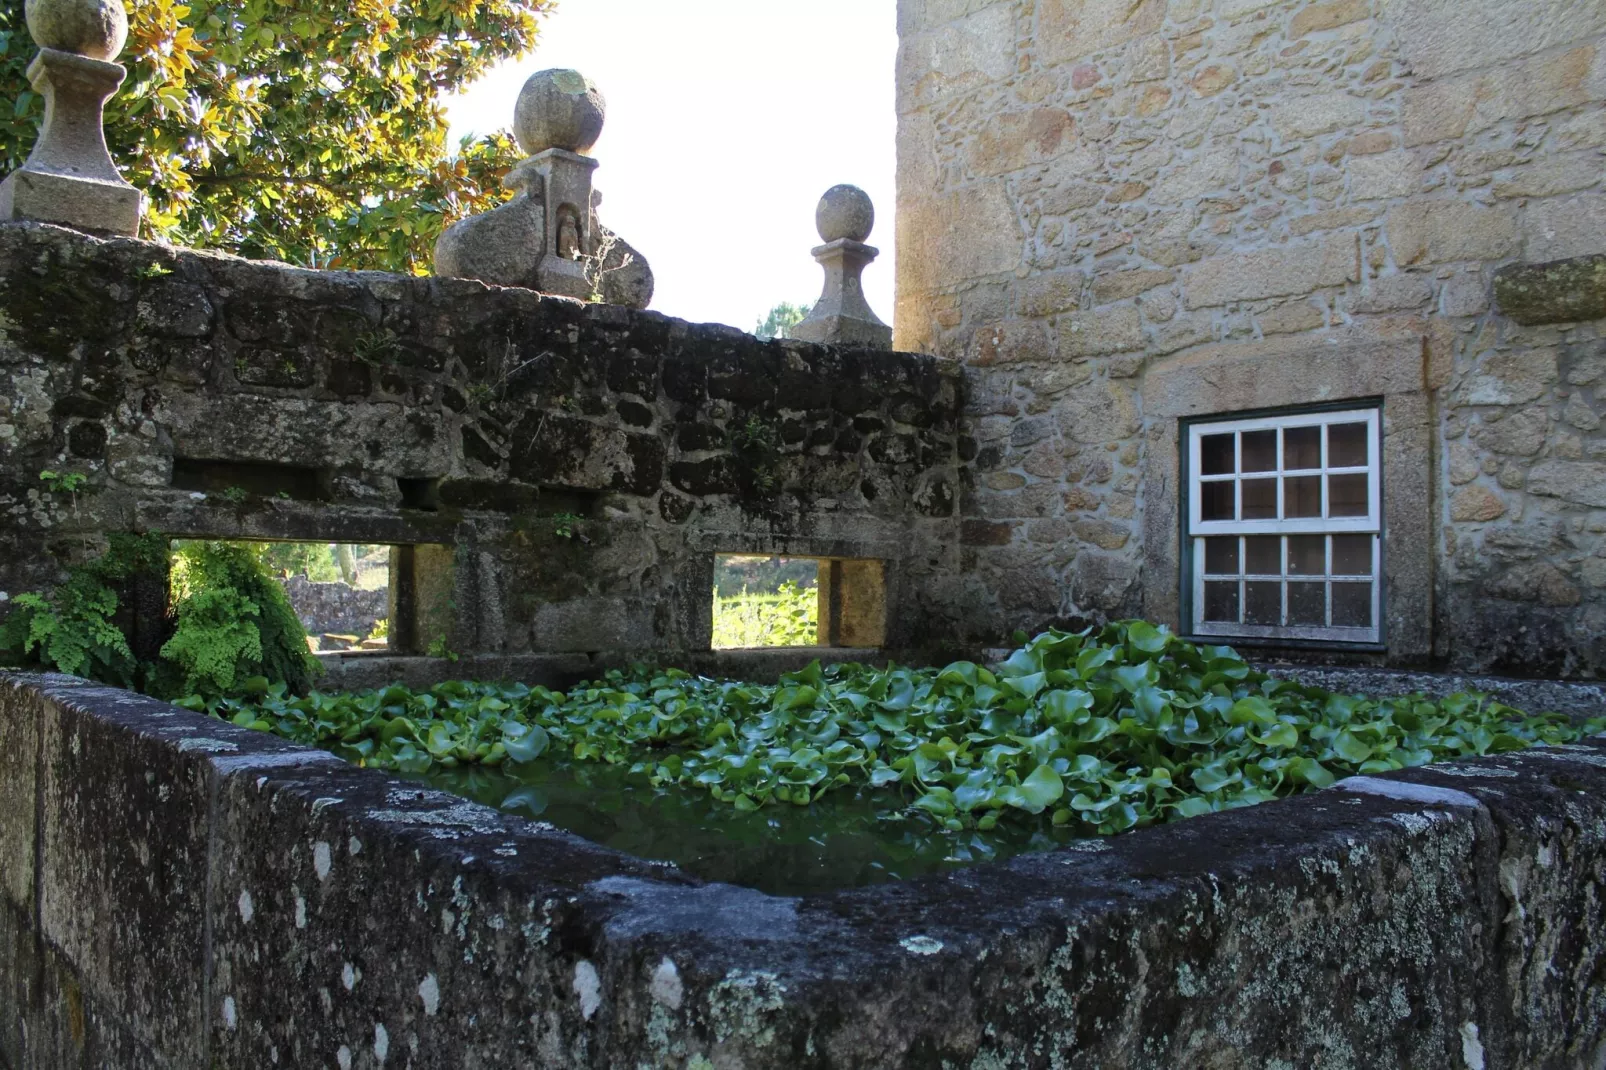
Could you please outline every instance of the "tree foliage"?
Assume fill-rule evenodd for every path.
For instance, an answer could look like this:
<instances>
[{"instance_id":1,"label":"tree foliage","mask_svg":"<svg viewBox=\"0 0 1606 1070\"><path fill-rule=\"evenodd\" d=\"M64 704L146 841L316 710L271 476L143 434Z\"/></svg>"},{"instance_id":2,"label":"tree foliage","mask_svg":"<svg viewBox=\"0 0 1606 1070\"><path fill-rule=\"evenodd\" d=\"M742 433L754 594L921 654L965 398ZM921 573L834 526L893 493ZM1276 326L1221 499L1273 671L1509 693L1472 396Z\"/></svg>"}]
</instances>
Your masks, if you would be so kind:
<instances>
[{"instance_id":1,"label":"tree foliage","mask_svg":"<svg viewBox=\"0 0 1606 1070\"><path fill-rule=\"evenodd\" d=\"M506 200L499 178L519 156L506 133L467 140L449 154L443 99L499 61L529 52L548 0L193 0L127 0L131 38L120 61L130 68L129 80L107 107L108 145L127 178L147 194L146 234L189 245L318 267L422 271L443 225ZM25 27L24 0L0 0L0 99L16 102L0 112L0 168L15 170L31 150L44 109L24 76L35 50Z\"/></svg>"},{"instance_id":2,"label":"tree foliage","mask_svg":"<svg viewBox=\"0 0 1606 1070\"><path fill-rule=\"evenodd\" d=\"M813 306L809 304L798 305L783 301L773 307L764 320L760 321L754 330L755 336L763 340L791 337L791 331L806 318Z\"/></svg>"}]
</instances>

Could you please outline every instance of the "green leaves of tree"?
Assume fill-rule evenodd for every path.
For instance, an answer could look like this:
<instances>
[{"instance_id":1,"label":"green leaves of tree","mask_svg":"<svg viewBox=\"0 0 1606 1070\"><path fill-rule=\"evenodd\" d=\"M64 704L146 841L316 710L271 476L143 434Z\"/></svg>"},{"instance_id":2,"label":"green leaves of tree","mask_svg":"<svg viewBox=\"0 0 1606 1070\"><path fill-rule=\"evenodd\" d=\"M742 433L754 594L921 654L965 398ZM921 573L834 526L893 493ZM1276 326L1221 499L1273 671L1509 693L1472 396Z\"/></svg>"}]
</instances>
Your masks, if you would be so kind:
<instances>
[{"instance_id":1,"label":"green leaves of tree","mask_svg":"<svg viewBox=\"0 0 1606 1070\"><path fill-rule=\"evenodd\" d=\"M106 131L113 158L148 198L147 232L176 242L319 267L424 270L442 226L464 215L487 210L508 197L498 181L520 155L506 134L483 137L449 150L443 100L499 61L529 51L548 0L357 0L351 3L304 0L127 0L131 35L123 57L131 77L107 106ZM0 0L0 98L16 102L0 112L0 170L13 171L31 151L43 107L25 80L35 50L24 26L24 0Z\"/></svg>"}]
</instances>

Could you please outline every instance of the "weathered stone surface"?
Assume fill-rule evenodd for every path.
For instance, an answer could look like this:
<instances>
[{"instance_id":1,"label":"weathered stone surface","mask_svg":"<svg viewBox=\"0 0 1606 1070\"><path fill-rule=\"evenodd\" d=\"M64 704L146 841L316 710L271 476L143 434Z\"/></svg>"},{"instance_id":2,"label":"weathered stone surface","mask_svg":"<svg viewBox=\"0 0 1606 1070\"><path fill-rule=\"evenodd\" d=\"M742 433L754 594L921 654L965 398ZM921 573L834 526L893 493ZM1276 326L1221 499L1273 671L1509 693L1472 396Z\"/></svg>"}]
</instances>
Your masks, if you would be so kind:
<instances>
[{"instance_id":1,"label":"weathered stone surface","mask_svg":"<svg viewBox=\"0 0 1606 1070\"><path fill-rule=\"evenodd\" d=\"M1534 466L1528 475L1527 488L1531 493L1560 499L1597 508L1606 508L1606 464L1595 462L1559 460L1545 460Z\"/></svg>"},{"instance_id":2,"label":"weathered stone surface","mask_svg":"<svg viewBox=\"0 0 1606 1070\"><path fill-rule=\"evenodd\" d=\"M439 612L414 603L416 654L443 637L460 656L500 655L626 642L645 652L706 649L714 553L733 551L901 560L906 551L943 563L957 544L958 374L936 358L756 340L738 331L456 280L305 271L129 241L104 242L55 227L0 226L0 353L0 602L60 582L50 545L93 553L97 532L152 530L187 536L377 544L457 551L432 588ZM36 472L62 468L66 450L91 487L76 502L42 495ZM914 586L894 590L894 641L903 643L901 597L926 597ZM172 368L211 368L202 379L173 384ZM706 589L685 586L708 569Z\"/></svg>"},{"instance_id":3,"label":"weathered stone surface","mask_svg":"<svg viewBox=\"0 0 1606 1070\"><path fill-rule=\"evenodd\" d=\"M1457 201L1427 201L1399 206L1389 212L1386 229L1395 260L1401 266L1420 263L1431 264L1475 260L1498 260L1513 253L1517 248L1518 232L1512 216L1502 208L1486 208Z\"/></svg>"},{"instance_id":4,"label":"weathered stone surface","mask_svg":"<svg viewBox=\"0 0 1606 1070\"><path fill-rule=\"evenodd\" d=\"M1498 518L1506 513L1507 509L1506 503L1496 494L1485 487L1475 485L1462 488L1451 498L1451 519L1458 522L1487 522Z\"/></svg>"},{"instance_id":5,"label":"weathered stone surface","mask_svg":"<svg viewBox=\"0 0 1606 1070\"><path fill-rule=\"evenodd\" d=\"M1082 312L1073 312L1061 317L1058 324L1058 354L1063 359L1085 358L1140 349L1143 343L1139 311L1134 306L1117 306Z\"/></svg>"},{"instance_id":6,"label":"weathered stone surface","mask_svg":"<svg viewBox=\"0 0 1606 1070\"><path fill-rule=\"evenodd\" d=\"M1380 397L1391 434L1385 478L1411 481L1384 493L1388 509L1409 501L1412 516L1390 520L1388 659L1446 660L1468 670L1606 672L1606 599L1589 583L1579 606L1480 599L1476 592L1512 561L1541 560L1574 581L1606 537L1590 506L1524 489L1535 463L1593 464L1606 457L1598 352L1593 267L1566 286L1499 300L1501 319L1490 321L1492 278L1518 255L1535 262L1606 253L1604 16L1593 6L1550 0L1523 7L1501 0L1171 0L1164 4L901 0L900 85L933 91L900 96L900 215L898 336L907 344L968 362L967 432L1009 421L1053 420L1055 440L997 449L982 440L965 515L982 523L1029 518L1006 545L972 547L964 562L976 572L959 625L993 635L1091 611L1083 592L1110 606L1141 586L1134 610L1179 626L1183 542L1176 535L1182 475L1158 457L1176 449L1170 418ZM1128 501L1142 536L1117 549L1048 553L1071 510L1099 516ZM1450 519L1457 491L1476 483L1506 501L1499 521ZM1144 401L1129 420L1101 394L1107 382L1134 386ZM1087 380L1051 391L1023 373L1086 367ZM1494 506L1462 494L1461 515L1484 515ZM1530 536L1557 524L1569 528L1567 539ZM1080 456L1058 456L1061 442L1088 448ZM1521 330L1541 322L1564 325L1565 332ZM936 55L940 27L956 50Z\"/></svg>"},{"instance_id":7,"label":"weathered stone surface","mask_svg":"<svg viewBox=\"0 0 1606 1070\"><path fill-rule=\"evenodd\" d=\"M869 196L851 185L838 185L828 190L819 203L816 214L818 233L826 244L813 250L815 258L825 271L823 294L812 306L806 318L791 329L791 337L808 342L890 349L893 331L871 309L863 293L862 273L876 258L879 251L863 243L873 231L875 212Z\"/></svg>"},{"instance_id":8,"label":"weathered stone surface","mask_svg":"<svg viewBox=\"0 0 1606 1070\"><path fill-rule=\"evenodd\" d=\"M103 61L115 60L124 47L128 33L127 17L122 0L28 0L25 6L26 25L30 35L40 47L76 54Z\"/></svg>"},{"instance_id":9,"label":"weathered stone surface","mask_svg":"<svg viewBox=\"0 0 1606 1070\"><path fill-rule=\"evenodd\" d=\"M1343 236L1319 242L1205 260L1190 269L1186 279L1186 300L1188 308L1205 308L1232 302L1304 293L1357 280L1360 272L1358 246L1353 236Z\"/></svg>"},{"instance_id":10,"label":"weathered stone surface","mask_svg":"<svg viewBox=\"0 0 1606 1070\"><path fill-rule=\"evenodd\" d=\"M1478 405L1510 405L1523 404L1539 399L1558 379L1557 354L1551 348L1493 354L1482 361L1476 373L1467 380L1465 394L1466 403Z\"/></svg>"},{"instance_id":11,"label":"weathered stone surface","mask_svg":"<svg viewBox=\"0 0 1606 1070\"><path fill-rule=\"evenodd\" d=\"M1522 253L1527 260L1543 262L1599 255L1606 251L1606 193L1582 193L1567 197L1543 199L1530 205L1524 216Z\"/></svg>"},{"instance_id":12,"label":"weathered stone surface","mask_svg":"<svg viewBox=\"0 0 1606 1070\"><path fill-rule=\"evenodd\" d=\"M1496 301L1501 312L1521 324L1530 325L1577 322L1606 318L1606 254L1540 264L1512 264L1495 273L1494 288Z\"/></svg>"},{"instance_id":13,"label":"weathered stone surface","mask_svg":"<svg viewBox=\"0 0 1606 1070\"><path fill-rule=\"evenodd\" d=\"M1455 0L1388 0L1383 9L1412 68L1423 78L1434 78L1457 71L1484 66L1594 36L1606 29L1606 13L1591 5L1562 0L1540 0L1518 7L1496 2L1459 2Z\"/></svg>"},{"instance_id":14,"label":"weathered stone surface","mask_svg":"<svg viewBox=\"0 0 1606 1070\"><path fill-rule=\"evenodd\" d=\"M1075 1049L1101 1062L1154 1070L1224 1057L1218 1037L1234 1036L1231 1058L1264 1050L1303 1067L1329 1057L1335 1037L1405 1068L1460 1065L1470 1037L1489 1066L1586 1065L1606 1036L1606 1016L1594 978L1606 938L1586 893L1606 854L1606 748L1595 743L1390 774L1339 790L1188 821L917 882L787 899L692 880L675 870L607 852L567 834L191 715L25 678L0 684L50 720L71 717L80 728L80 763L100 769L97 792L143 794L148 760L198 778L216 799L193 820L156 820L143 841L154 857L197 857L186 887L202 924L180 929L142 889L111 903L92 895L78 906L85 916L171 933L170 991L207 993L189 1032L145 1044L117 1032L181 1010L170 1000L134 1006L110 964L79 954L74 939L19 940L12 977L40 971L39 948L65 947L49 967L58 984L25 992L26 1065L71 1065L69 1058L36 1059L50 1022L83 999L79 1021L113 1066L187 1062L200 1049L216 1067L412 1061L452 1065L829 1067L947 1063L1009 1065L1021 1052ZM114 814L84 824L83 886L98 889L104 861L134 855ZM1389 977L1390 985L1356 992L1350 975ZM1281 992L1278 1015L1266 1015L1266 987ZM1400 1006L1436 1008L1402 1024Z\"/></svg>"}]
</instances>

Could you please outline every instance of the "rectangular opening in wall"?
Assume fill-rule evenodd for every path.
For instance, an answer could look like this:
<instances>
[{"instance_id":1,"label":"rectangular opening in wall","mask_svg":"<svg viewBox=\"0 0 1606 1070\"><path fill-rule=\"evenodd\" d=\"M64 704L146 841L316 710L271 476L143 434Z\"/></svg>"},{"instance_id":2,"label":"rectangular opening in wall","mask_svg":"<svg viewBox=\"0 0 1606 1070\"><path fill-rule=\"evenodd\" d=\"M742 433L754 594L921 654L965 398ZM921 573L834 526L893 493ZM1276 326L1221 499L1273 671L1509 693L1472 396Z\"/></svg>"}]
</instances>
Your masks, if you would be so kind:
<instances>
[{"instance_id":1,"label":"rectangular opening in wall","mask_svg":"<svg viewBox=\"0 0 1606 1070\"><path fill-rule=\"evenodd\" d=\"M450 657L456 620L454 549L448 545L339 544L314 542L221 541L192 539L173 541L173 577L175 600L190 579L187 573L218 556L196 552L209 545L222 548L226 554L247 551L281 585L292 610L305 629L313 654L393 654Z\"/></svg>"},{"instance_id":2,"label":"rectangular opening in wall","mask_svg":"<svg viewBox=\"0 0 1606 1070\"><path fill-rule=\"evenodd\" d=\"M1376 406L1335 411L1296 412L1191 424L1187 429L1187 579L1192 633L1202 637L1370 643L1380 642L1382 597L1381 412Z\"/></svg>"},{"instance_id":3,"label":"rectangular opening in wall","mask_svg":"<svg viewBox=\"0 0 1606 1070\"><path fill-rule=\"evenodd\" d=\"M879 649L885 642L886 618L883 562L876 560L770 556L732 554L716 556L713 602L713 648L738 649L817 646Z\"/></svg>"},{"instance_id":4,"label":"rectangular opening in wall","mask_svg":"<svg viewBox=\"0 0 1606 1070\"><path fill-rule=\"evenodd\" d=\"M332 473L326 469L279 464L175 458L171 484L176 489L202 493L224 499L275 498L309 501L328 501L332 496Z\"/></svg>"},{"instance_id":5,"label":"rectangular opening in wall","mask_svg":"<svg viewBox=\"0 0 1606 1070\"><path fill-rule=\"evenodd\" d=\"M224 544L248 550L281 585L293 611L306 629L312 652L390 652L390 621L393 598L392 557L396 547L376 544L355 545L307 542L265 542L245 541ZM178 540L173 543L176 566L175 581L183 583L187 549L204 545L206 540Z\"/></svg>"}]
</instances>

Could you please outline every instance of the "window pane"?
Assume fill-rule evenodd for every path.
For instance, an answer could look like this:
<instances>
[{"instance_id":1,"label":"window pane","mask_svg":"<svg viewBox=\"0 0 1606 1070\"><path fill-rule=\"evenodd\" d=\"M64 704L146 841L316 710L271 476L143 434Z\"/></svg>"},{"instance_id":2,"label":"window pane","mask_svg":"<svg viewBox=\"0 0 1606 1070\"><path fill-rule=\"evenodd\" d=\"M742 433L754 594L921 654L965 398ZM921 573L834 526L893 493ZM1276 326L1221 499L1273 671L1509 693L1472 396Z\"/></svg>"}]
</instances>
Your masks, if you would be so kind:
<instances>
[{"instance_id":1,"label":"window pane","mask_svg":"<svg viewBox=\"0 0 1606 1070\"><path fill-rule=\"evenodd\" d=\"M1242 482L1243 508L1242 520L1277 519L1277 484L1275 479L1247 479Z\"/></svg>"},{"instance_id":2,"label":"window pane","mask_svg":"<svg viewBox=\"0 0 1606 1070\"><path fill-rule=\"evenodd\" d=\"M1221 434L1201 437L1201 475L1221 475L1235 473L1234 440L1235 436L1231 434Z\"/></svg>"},{"instance_id":3,"label":"window pane","mask_svg":"<svg viewBox=\"0 0 1606 1070\"><path fill-rule=\"evenodd\" d=\"M1364 517L1369 515L1369 478L1364 474L1329 476L1330 517Z\"/></svg>"},{"instance_id":4,"label":"window pane","mask_svg":"<svg viewBox=\"0 0 1606 1070\"><path fill-rule=\"evenodd\" d=\"M1373 547L1374 537L1370 535L1334 535L1333 540L1333 575L1368 576L1373 575Z\"/></svg>"},{"instance_id":5,"label":"window pane","mask_svg":"<svg viewBox=\"0 0 1606 1070\"><path fill-rule=\"evenodd\" d=\"M1328 430L1329 440L1328 468L1354 467L1363 467L1369 464L1368 424L1364 423L1331 425Z\"/></svg>"},{"instance_id":6,"label":"window pane","mask_svg":"<svg viewBox=\"0 0 1606 1070\"><path fill-rule=\"evenodd\" d=\"M1373 626L1372 607L1372 584L1334 583L1333 588L1333 626L1338 627L1350 627L1369 628Z\"/></svg>"},{"instance_id":7,"label":"window pane","mask_svg":"<svg viewBox=\"0 0 1606 1070\"><path fill-rule=\"evenodd\" d=\"M1284 430L1284 470L1321 469L1321 426L1310 427L1288 428Z\"/></svg>"},{"instance_id":8,"label":"window pane","mask_svg":"<svg viewBox=\"0 0 1606 1070\"><path fill-rule=\"evenodd\" d=\"M1277 471L1277 433L1274 429L1264 431L1245 432L1242 437L1242 459L1244 472L1260 472Z\"/></svg>"},{"instance_id":9,"label":"window pane","mask_svg":"<svg viewBox=\"0 0 1606 1070\"><path fill-rule=\"evenodd\" d=\"M1235 576L1239 574L1239 539L1235 536L1228 537L1212 537L1205 540L1206 547L1205 572L1211 575L1231 575Z\"/></svg>"},{"instance_id":10,"label":"window pane","mask_svg":"<svg viewBox=\"0 0 1606 1070\"><path fill-rule=\"evenodd\" d=\"M1304 582L1289 583L1289 624L1294 625L1322 627L1326 625L1325 606L1325 584Z\"/></svg>"},{"instance_id":11,"label":"window pane","mask_svg":"<svg viewBox=\"0 0 1606 1070\"><path fill-rule=\"evenodd\" d=\"M1326 576L1326 535L1296 535L1289 537L1289 575Z\"/></svg>"},{"instance_id":12,"label":"window pane","mask_svg":"<svg viewBox=\"0 0 1606 1070\"><path fill-rule=\"evenodd\" d=\"M1235 581L1227 582L1207 582L1204 586L1205 590L1204 621L1214 623L1239 623L1239 583Z\"/></svg>"},{"instance_id":13,"label":"window pane","mask_svg":"<svg viewBox=\"0 0 1606 1070\"><path fill-rule=\"evenodd\" d=\"M1282 622L1282 586L1281 582L1262 581L1256 582L1246 582L1246 608L1245 623L1259 625L1280 626Z\"/></svg>"},{"instance_id":14,"label":"window pane","mask_svg":"<svg viewBox=\"0 0 1606 1070\"><path fill-rule=\"evenodd\" d=\"M1303 476L1301 477L1285 477L1284 484L1285 506L1285 517L1290 519L1299 518L1318 518L1322 516L1321 507L1321 476Z\"/></svg>"},{"instance_id":15,"label":"window pane","mask_svg":"<svg viewBox=\"0 0 1606 1070\"><path fill-rule=\"evenodd\" d=\"M1282 575L1282 540L1280 536L1250 536L1245 538L1247 566L1246 572L1251 575Z\"/></svg>"},{"instance_id":16,"label":"window pane","mask_svg":"<svg viewBox=\"0 0 1606 1070\"><path fill-rule=\"evenodd\" d=\"M1232 480L1204 483L1200 484L1201 504L1201 518L1205 521L1236 520L1234 493L1236 483Z\"/></svg>"}]
</instances>

